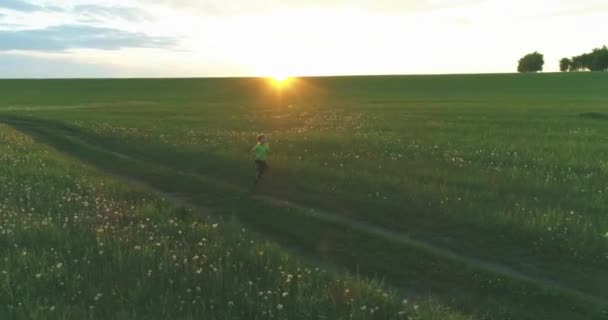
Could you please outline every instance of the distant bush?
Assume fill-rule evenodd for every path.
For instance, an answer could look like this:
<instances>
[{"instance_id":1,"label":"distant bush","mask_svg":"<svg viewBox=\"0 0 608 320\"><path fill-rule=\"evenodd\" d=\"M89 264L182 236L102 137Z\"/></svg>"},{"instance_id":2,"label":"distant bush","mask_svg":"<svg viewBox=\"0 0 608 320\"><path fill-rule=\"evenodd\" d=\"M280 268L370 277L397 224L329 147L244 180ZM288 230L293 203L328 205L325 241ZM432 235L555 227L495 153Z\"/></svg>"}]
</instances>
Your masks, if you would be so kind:
<instances>
[{"instance_id":1,"label":"distant bush","mask_svg":"<svg viewBox=\"0 0 608 320\"><path fill-rule=\"evenodd\" d=\"M525 56L519 60L518 69L517 69L519 73L528 72L535 72L542 71L544 63L544 58L543 54L536 52L525 55Z\"/></svg>"},{"instance_id":2,"label":"distant bush","mask_svg":"<svg viewBox=\"0 0 608 320\"><path fill-rule=\"evenodd\" d=\"M601 48L597 48L593 49L591 53L585 53L581 55L572 57L571 59L563 58L560 62L560 71L583 71L587 70L592 71L608 71L608 46L604 46ZM568 62L567 68L564 67L567 60Z\"/></svg>"}]
</instances>

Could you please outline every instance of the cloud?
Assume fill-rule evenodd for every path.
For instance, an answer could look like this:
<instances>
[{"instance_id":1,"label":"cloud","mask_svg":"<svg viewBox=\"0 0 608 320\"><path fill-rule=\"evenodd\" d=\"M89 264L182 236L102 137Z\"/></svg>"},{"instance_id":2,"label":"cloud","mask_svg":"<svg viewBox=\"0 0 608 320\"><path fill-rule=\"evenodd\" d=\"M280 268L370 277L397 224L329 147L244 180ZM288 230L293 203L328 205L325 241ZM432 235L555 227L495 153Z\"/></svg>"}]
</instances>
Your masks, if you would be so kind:
<instances>
[{"instance_id":1,"label":"cloud","mask_svg":"<svg viewBox=\"0 0 608 320\"><path fill-rule=\"evenodd\" d=\"M176 45L176 39L165 37L154 37L141 33L133 33L115 29L80 25L61 25L44 29L26 30L6 30L0 31L0 51L20 50L45 51L60 51L69 49L84 48L111 50L126 48L170 48Z\"/></svg>"},{"instance_id":2,"label":"cloud","mask_svg":"<svg viewBox=\"0 0 608 320\"><path fill-rule=\"evenodd\" d=\"M8 9L18 11L34 11L40 9L40 7L36 5L31 4L27 2L19 0L2 0L0 3L0 8Z\"/></svg>"},{"instance_id":3,"label":"cloud","mask_svg":"<svg viewBox=\"0 0 608 320\"><path fill-rule=\"evenodd\" d=\"M105 65L86 64L73 61L67 58L57 57L52 58L32 56L21 54L0 53L0 78L42 78L53 77L57 78L92 77L112 77L120 74L120 71L110 66Z\"/></svg>"}]
</instances>

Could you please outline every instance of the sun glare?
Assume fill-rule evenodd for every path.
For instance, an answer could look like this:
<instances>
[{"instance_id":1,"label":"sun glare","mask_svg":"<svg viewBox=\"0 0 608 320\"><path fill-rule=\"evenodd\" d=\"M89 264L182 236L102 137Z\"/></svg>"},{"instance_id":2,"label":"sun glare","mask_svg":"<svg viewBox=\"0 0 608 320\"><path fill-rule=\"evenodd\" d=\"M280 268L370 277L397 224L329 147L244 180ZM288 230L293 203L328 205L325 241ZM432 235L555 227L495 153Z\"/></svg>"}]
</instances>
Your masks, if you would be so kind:
<instances>
[{"instance_id":1,"label":"sun glare","mask_svg":"<svg viewBox=\"0 0 608 320\"><path fill-rule=\"evenodd\" d=\"M286 75L277 75L279 74L271 76L271 79L276 83L284 83L290 79L290 77Z\"/></svg>"},{"instance_id":2,"label":"sun glare","mask_svg":"<svg viewBox=\"0 0 608 320\"><path fill-rule=\"evenodd\" d=\"M276 88L279 89L284 89L290 86L291 84L292 77L285 75L280 75L276 74L268 77L269 82Z\"/></svg>"}]
</instances>

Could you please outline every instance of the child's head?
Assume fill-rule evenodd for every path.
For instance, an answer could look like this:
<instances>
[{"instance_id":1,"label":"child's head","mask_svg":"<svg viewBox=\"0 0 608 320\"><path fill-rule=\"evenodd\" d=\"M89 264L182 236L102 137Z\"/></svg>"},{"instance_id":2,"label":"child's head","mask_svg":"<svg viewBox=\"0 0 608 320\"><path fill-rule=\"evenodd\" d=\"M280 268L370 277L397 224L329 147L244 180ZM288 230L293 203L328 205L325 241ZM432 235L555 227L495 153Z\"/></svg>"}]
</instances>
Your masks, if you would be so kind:
<instances>
[{"instance_id":1,"label":"child's head","mask_svg":"<svg viewBox=\"0 0 608 320\"><path fill-rule=\"evenodd\" d=\"M263 134L259 134L257 137L257 142L260 143L265 143L266 141L267 140L265 135Z\"/></svg>"}]
</instances>

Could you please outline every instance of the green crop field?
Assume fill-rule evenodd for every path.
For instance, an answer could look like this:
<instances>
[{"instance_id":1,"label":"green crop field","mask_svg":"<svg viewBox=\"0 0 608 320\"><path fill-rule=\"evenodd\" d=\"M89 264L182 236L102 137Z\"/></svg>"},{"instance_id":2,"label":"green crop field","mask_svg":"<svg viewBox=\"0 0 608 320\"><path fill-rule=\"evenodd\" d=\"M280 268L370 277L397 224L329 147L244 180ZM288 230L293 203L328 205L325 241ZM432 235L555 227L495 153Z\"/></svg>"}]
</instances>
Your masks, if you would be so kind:
<instances>
[{"instance_id":1,"label":"green crop field","mask_svg":"<svg viewBox=\"0 0 608 320\"><path fill-rule=\"evenodd\" d=\"M0 263L0 319L26 319L153 319L608 319L608 89L608 73L555 74L294 78L283 86L261 79L0 80L0 176L3 190L0 201L0 249L4 258ZM252 194L251 187L255 173L251 152L257 133L266 133L272 147L270 170Z\"/></svg>"}]
</instances>

